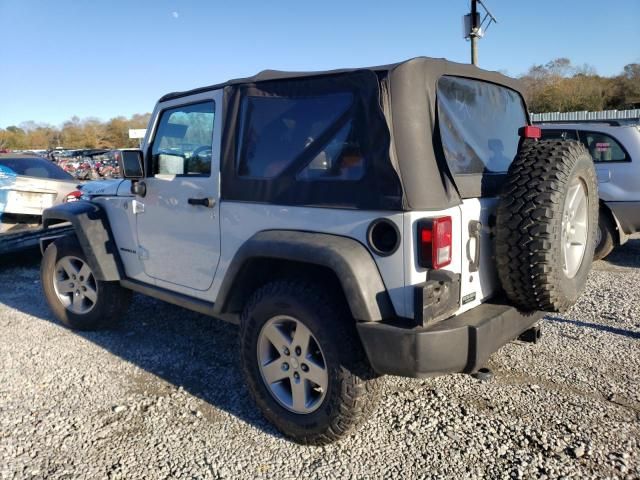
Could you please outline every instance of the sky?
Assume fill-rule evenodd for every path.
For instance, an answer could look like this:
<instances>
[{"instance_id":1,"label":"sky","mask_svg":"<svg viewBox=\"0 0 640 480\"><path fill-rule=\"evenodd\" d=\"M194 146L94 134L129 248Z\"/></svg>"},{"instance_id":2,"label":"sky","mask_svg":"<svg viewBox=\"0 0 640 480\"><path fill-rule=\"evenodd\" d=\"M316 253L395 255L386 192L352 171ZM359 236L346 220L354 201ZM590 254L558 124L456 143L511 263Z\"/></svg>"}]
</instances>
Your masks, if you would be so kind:
<instances>
[{"instance_id":1,"label":"sky","mask_svg":"<svg viewBox=\"0 0 640 480\"><path fill-rule=\"evenodd\" d=\"M314 2L297 0L245 1L195 0L0 0L0 129L29 120L58 125L74 116L107 119L120 115L150 112L158 98L168 92L188 89L254 74L263 69L317 70L385 64L423 55L468 63L470 45L462 37L462 15L468 11L469 0L398 0L394 2L373 0L325 0ZM591 64L600 75L617 75L626 64L640 62L640 0L535 0L484 0L499 22L491 26L479 44L479 66L517 76L527 71L530 66L566 56L576 64Z\"/></svg>"}]
</instances>

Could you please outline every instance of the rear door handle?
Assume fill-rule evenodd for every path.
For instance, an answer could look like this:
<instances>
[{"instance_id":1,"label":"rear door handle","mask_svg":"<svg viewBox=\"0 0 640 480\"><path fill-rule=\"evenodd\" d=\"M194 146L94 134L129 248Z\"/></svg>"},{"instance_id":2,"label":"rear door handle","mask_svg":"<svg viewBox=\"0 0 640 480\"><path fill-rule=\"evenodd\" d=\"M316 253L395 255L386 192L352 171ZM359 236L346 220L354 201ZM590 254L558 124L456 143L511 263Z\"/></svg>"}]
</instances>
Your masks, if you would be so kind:
<instances>
[{"instance_id":1,"label":"rear door handle","mask_svg":"<svg viewBox=\"0 0 640 480\"><path fill-rule=\"evenodd\" d=\"M216 202L217 201L213 198L209 197L205 198L189 198L187 202L191 205L198 206L204 206L209 208L213 208L215 206Z\"/></svg>"}]
</instances>

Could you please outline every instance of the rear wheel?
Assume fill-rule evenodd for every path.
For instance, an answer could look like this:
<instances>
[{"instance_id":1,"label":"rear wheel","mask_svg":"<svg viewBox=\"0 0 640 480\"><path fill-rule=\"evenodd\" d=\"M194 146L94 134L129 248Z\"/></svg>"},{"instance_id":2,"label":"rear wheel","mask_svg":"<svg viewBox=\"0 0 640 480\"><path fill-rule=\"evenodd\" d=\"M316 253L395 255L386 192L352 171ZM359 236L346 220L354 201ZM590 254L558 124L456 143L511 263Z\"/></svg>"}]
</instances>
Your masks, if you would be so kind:
<instances>
[{"instance_id":1,"label":"rear wheel","mask_svg":"<svg viewBox=\"0 0 640 480\"><path fill-rule=\"evenodd\" d=\"M367 419L375 408L379 381L369 366L356 332L354 322L345 306L319 284L283 280L267 284L254 293L243 313L241 321L241 346L243 370L250 393L266 418L286 435L303 444L325 444L336 440L349 433L353 428Z\"/></svg>"},{"instance_id":2,"label":"rear wheel","mask_svg":"<svg viewBox=\"0 0 640 480\"><path fill-rule=\"evenodd\" d=\"M516 306L524 310L563 311L573 305L584 288L593 258L598 211L597 181L592 160L585 148L577 142L554 140L536 141L526 140L510 168L498 209L496 225L496 249L499 279L508 297Z\"/></svg>"},{"instance_id":3,"label":"rear wheel","mask_svg":"<svg viewBox=\"0 0 640 480\"><path fill-rule=\"evenodd\" d=\"M600 260L609 255L616 245L615 238L615 227L606 211L600 211L596 235L596 244L594 256L594 260Z\"/></svg>"},{"instance_id":4,"label":"rear wheel","mask_svg":"<svg viewBox=\"0 0 640 480\"><path fill-rule=\"evenodd\" d=\"M41 282L47 302L55 315L62 324L72 329L91 330L113 327L117 325L126 312L131 298L131 292L123 288L116 282L106 282L97 280L82 250L75 237L63 237L50 244L44 254L41 267Z\"/></svg>"}]
</instances>

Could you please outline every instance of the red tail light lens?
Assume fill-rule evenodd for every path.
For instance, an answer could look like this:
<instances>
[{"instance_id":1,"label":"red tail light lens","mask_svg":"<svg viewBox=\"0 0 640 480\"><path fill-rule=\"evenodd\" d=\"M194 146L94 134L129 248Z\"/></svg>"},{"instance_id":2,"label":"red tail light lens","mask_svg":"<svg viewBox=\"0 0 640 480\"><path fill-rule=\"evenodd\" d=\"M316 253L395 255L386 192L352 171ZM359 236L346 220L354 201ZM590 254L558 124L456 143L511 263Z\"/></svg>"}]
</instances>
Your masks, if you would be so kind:
<instances>
[{"instance_id":1,"label":"red tail light lens","mask_svg":"<svg viewBox=\"0 0 640 480\"><path fill-rule=\"evenodd\" d=\"M64 203L69 202L80 200L81 195L82 197L82 192L78 190L75 190L66 195L63 201Z\"/></svg>"},{"instance_id":2,"label":"red tail light lens","mask_svg":"<svg viewBox=\"0 0 640 480\"><path fill-rule=\"evenodd\" d=\"M452 253L452 217L446 216L421 221L418 226L418 231L419 263L421 267L435 269L443 268L451 263Z\"/></svg>"}]
</instances>

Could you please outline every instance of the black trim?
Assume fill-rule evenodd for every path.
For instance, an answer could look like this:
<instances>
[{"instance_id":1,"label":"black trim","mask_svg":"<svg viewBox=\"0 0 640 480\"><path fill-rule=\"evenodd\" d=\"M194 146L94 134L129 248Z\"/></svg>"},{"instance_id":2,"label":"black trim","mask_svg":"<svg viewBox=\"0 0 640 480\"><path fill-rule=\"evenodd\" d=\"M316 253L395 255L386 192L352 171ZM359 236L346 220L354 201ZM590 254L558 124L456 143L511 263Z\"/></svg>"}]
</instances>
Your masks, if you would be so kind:
<instances>
[{"instance_id":1,"label":"black trim","mask_svg":"<svg viewBox=\"0 0 640 480\"><path fill-rule=\"evenodd\" d=\"M396 252L401 242L400 232L396 224L391 220L387 218L378 218L370 223L367 230L367 243L371 250L377 255L383 257L389 256ZM382 224L391 226L395 233L396 239L392 248L385 250L380 249L373 240L372 236L375 228Z\"/></svg>"},{"instance_id":2,"label":"black trim","mask_svg":"<svg viewBox=\"0 0 640 480\"><path fill-rule=\"evenodd\" d=\"M238 323L239 320L237 316L227 315L218 315L214 314L214 303L152 285L128 278L120 280L120 286L131 290L160 300L169 303L209 316L215 316L223 320L233 323Z\"/></svg>"},{"instance_id":3,"label":"black trim","mask_svg":"<svg viewBox=\"0 0 640 480\"><path fill-rule=\"evenodd\" d=\"M44 210L43 215L43 226L46 230L52 225L63 221L71 223L87 261L92 269L97 280L106 281L117 281L124 277L124 271L117 247L112 233L107 215L99 205L86 201L80 201L66 203Z\"/></svg>"},{"instance_id":4,"label":"black trim","mask_svg":"<svg viewBox=\"0 0 640 480\"><path fill-rule=\"evenodd\" d=\"M377 373L420 378L450 373L472 372L483 366L491 354L538 322L543 316L543 312L523 313L510 306L497 303L485 303L459 315L426 328L409 328L394 323L378 322L357 323L357 328L370 363Z\"/></svg>"},{"instance_id":5,"label":"black trim","mask_svg":"<svg viewBox=\"0 0 640 480\"><path fill-rule=\"evenodd\" d=\"M605 201L604 203L610 210L619 223L624 233L628 235L640 232L640 201L625 201L621 202Z\"/></svg>"},{"instance_id":6,"label":"black trim","mask_svg":"<svg viewBox=\"0 0 640 480\"><path fill-rule=\"evenodd\" d=\"M374 260L369 252L362 244L350 238L320 233L283 230L270 230L257 233L244 243L237 252L227 270L216 299L214 314L237 313L237 308L232 299L234 292L241 289L240 283L256 273L245 269L252 259L276 259L326 267L334 272L339 281L354 318L359 321L378 321L395 316L390 299Z\"/></svg>"}]
</instances>

